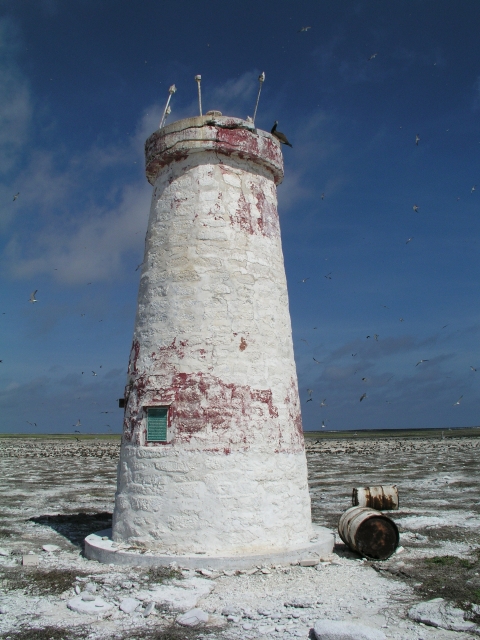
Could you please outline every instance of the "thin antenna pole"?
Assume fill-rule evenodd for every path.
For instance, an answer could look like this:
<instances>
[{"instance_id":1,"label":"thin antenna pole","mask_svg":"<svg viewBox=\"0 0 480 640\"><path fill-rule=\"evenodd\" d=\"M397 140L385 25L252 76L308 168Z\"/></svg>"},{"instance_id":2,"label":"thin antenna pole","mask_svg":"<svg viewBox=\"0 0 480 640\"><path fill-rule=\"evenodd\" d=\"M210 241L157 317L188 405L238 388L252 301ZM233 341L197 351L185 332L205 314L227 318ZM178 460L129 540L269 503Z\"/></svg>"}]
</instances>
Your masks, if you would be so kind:
<instances>
[{"instance_id":1,"label":"thin antenna pole","mask_svg":"<svg viewBox=\"0 0 480 640\"><path fill-rule=\"evenodd\" d=\"M166 103L161 120L160 119L159 129L163 127L164 125L171 98L173 94L177 91L175 84L174 84L169 87L169 96Z\"/></svg>"},{"instance_id":2,"label":"thin antenna pole","mask_svg":"<svg viewBox=\"0 0 480 640\"><path fill-rule=\"evenodd\" d=\"M255 108L253 118L253 125L255 122L255 120L259 102L262 86L265 79L265 72L262 72L258 79L259 81L259 87Z\"/></svg>"},{"instance_id":3,"label":"thin antenna pole","mask_svg":"<svg viewBox=\"0 0 480 640\"><path fill-rule=\"evenodd\" d=\"M196 75L195 78L196 83L197 81L198 89L199 111L201 116L203 115L202 110L201 88L201 75Z\"/></svg>"}]
</instances>

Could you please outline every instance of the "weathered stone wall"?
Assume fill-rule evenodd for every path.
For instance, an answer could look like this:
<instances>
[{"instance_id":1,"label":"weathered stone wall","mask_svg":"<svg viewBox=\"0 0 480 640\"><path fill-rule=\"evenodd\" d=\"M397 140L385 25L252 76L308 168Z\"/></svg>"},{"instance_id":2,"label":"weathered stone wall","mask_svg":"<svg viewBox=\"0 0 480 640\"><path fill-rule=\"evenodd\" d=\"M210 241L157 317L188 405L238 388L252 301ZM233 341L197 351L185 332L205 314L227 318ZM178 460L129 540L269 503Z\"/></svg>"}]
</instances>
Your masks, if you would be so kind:
<instances>
[{"instance_id":1,"label":"weathered stone wall","mask_svg":"<svg viewBox=\"0 0 480 640\"><path fill-rule=\"evenodd\" d=\"M146 143L147 174L154 187L128 375L124 429L114 521L114 538L174 552L247 553L305 544L312 535L306 466L275 187L284 174L279 143L265 132L254 132L245 121L223 118L208 123L204 117L177 122L154 134ZM168 443L146 443L146 406L169 405Z\"/></svg>"}]
</instances>

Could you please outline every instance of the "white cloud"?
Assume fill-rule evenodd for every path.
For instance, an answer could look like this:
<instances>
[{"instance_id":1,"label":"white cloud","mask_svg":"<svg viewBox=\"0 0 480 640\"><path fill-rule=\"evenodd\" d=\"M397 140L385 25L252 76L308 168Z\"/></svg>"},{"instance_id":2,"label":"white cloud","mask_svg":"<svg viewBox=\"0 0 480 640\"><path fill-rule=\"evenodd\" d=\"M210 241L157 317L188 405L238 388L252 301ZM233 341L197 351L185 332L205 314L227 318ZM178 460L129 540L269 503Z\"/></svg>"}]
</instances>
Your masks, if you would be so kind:
<instances>
[{"instance_id":1,"label":"white cloud","mask_svg":"<svg viewBox=\"0 0 480 640\"><path fill-rule=\"evenodd\" d=\"M107 209L95 208L83 213L83 217L77 224L73 220L60 231L50 224L38 234L32 249L27 249L18 235L7 245L6 256L12 275L17 278L30 278L38 274L49 274L61 282L72 284L108 280L119 274L122 269L122 259L128 252L134 250L140 252L144 240L151 197L151 188L147 183L127 185L123 190L120 205Z\"/></svg>"}]
</instances>

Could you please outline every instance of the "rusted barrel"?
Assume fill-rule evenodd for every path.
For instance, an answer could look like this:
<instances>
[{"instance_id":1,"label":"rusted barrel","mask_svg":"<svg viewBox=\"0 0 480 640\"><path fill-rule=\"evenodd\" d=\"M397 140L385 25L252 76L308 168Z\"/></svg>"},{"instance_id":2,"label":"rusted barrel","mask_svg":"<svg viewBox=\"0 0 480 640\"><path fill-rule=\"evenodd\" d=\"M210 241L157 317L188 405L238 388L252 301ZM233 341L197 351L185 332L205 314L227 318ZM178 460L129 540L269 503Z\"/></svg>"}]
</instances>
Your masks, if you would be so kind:
<instances>
[{"instance_id":1,"label":"rusted barrel","mask_svg":"<svg viewBox=\"0 0 480 640\"><path fill-rule=\"evenodd\" d=\"M352 498L352 505L355 506L367 507L383 511L384 510L399 510L399 500L398 489L396 485L385 486L366 487L358 487L353 489Z\"/></svg>"},{"instance_id":2,"label":"rusted barrel","mask_svg":"<svg viewBox=\"0 0 480 640\"><path fill-rule=\"evenodd\" d=\"M380 512L370 508L355 506L345 511L340 518L338 528L341 539L351 549L370 559L385 560L393 554L399 543L399 533L395 522Z\"/></svg>"}]
</instances>

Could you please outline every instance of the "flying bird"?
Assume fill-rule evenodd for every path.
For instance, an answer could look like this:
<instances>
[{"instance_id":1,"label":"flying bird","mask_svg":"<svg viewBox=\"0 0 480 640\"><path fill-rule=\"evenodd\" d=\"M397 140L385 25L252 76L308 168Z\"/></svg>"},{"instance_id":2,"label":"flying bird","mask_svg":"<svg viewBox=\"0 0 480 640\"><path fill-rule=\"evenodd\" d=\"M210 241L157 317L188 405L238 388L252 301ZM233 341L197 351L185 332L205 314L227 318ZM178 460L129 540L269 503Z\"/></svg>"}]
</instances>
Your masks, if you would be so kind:
<instances>
[{"instance_id":1,"label":"flying bird","mask_svg":"<svg viewBox=\"0 0 480 640\"><path fill-rule=\"evenodd\" d=\"M32 423L28 421L27 422L29 425L37 427L37 423Z\"/></svg>"},{"instance_id":2,"label":"flying bird","mask_svg":"<svg viewBox=\"0 0 480 640\"><path fill-rule=\"evenodd\" d=\"M309 403L307 402L314 401L312 400L314 399L310 398L305 402Z\"/></svg>"},{"instance_id":3,"label":"flying bird","mask_svg":"<svg viewBox=\"0 0 480 640\"><path fill-rule=\"evenodd\" d=\"M476 192L476 185L474 185L473 187L472 185L471 192L472 194L475 190Z\"/></svg>"},{"instance_id":4,"label":"flying bird","mask_svg":"<svg viewBox=\"0 0 480 640\"><path fill-rule=\"evenodd\" d=\"M419 209L418 205L414 204L413 207L412 207L415 212L418 212L419 210Z\"/></svg>"},{"instance_id":5,"label":"flying bird","mask_svg":"<svg viewBox=\"0 0 480 640\"><path fill-rule=\"evenodd\" d=\"M321 424L322 428L323 428L327 427L326 426L325 422L326 421L322 420L322 426Z\"/></svg>"},{"instance_id":6,"label":"flying bird","mask_svg":"<svg viewBox=\"0 0 480 640\"><path fill-rule=\"evenodd\" d=\"M15 201L18 197L20 194L20 192L17 192L13 197L13 201Z\"/></svg>"},{"instance_id":7,"label":"flying bird","mask_svg":"<svg viewBox=\"0 0 480 640\"><path fill-rule=\"evenodd\" d=\"M37 298L36 300L35 296L38 291L39 290L35 290L30 296L29 301L30 303L34 303L37 302Z\"/></svg>"},{"instance_id":8,"label":"flying bird","mask_svg":"<svg viewBox=\"0 0 480 640\"><path fill-rule=\"evenodd\" d=\"M400 322L404 322L404 319L402 318L399 319Z\"/></svg>"},{"instance_id":9,"label":"flying bird","mask_svg":"<svg viewBox=\"0 0 480 640\"><path fill-rule=\"evenodd\" d=\"M325 196L324 192L321 194L321 198L323 201Z\"/></svg>"},{"instance_id":10,"label":"flying bird","mask_svg":"<svg viewBox=\"0 0 480 640\"><path fill-rule=\"evenodd\" d=\"M457 401L453 406L459 405L463 397L463 394Z\"/></svg>"},{"instance_id":11,"label":"flying bird","mask_svg":"<svg viewBox=\"0 0 480 640\"><path fill-rule=\"evenodd\" d=\"M430 360L426 359L422 359L418 362L417 362L415 366L417 366L422 363L424 362L428 362Z\"/></svg>"},{"instance_id":12,"label":"flying bird","mask_svg":"<svg viewBox=\"0 0 480 640\"><path fill-rule=\"evenodd\" d=\"M323 399L323 400L320 404L321 407L326 406L327 406L326 403L326 399Z\"/></svg>"},{"instance_id":13,"label":"flying bird","mask_svg":"<svg viewBox=\"0 0 480 640\"><path fill-rule=\"evenodd\" d=\"M303 283L304 283L309 279L311 278L307 277L305 278L298 282Z\"/></svg>"},{"instance_id":14,"label":"flying bird","mask_svg":"<svg viewBox=\"0 0 480 640\"><path fill-rule=\"evenodd\" d=\"M413 240L413 236L409 238L406 242L406 244L407 244Z\"/></svg>"},{"instance_id":15,"label":"flying bird","mask_svg":"<svg viewBox=\"0 0 480 640\"><path fill-rule=\"evenodd\" d=\"M363 381L367 381L368 380L367 377L363 377L362 380Z\"/></svg>"},{"instance_id":16,"label":"flying bird","mask_svg":"<svg viewBox=\"0 0 480 640\"><path fill-rule=\"evenodd\" d=\"M332 279L331 277L331 273L333 272L329 272L328 274L324 276L326 279Z\"/></svg>"},{"instance_id":17,"label":"flying bird","mask_svg":"<svg viewBox=\"0 0 480 640\"><path fill-rule=\"evenodd\" d=\"M97 373L93 371L92 370L92 375L95 376L97 376Z\"/></svg>"},{"instance_id":18,"label":"flying bird","mask_svg":"<svg viewBox=\"0 0 480 640\"><path fill-rule=\"evenodd\" d=\"M315 363L320 364L323 362L316 360L313 356L313 361L314 359Z\"/></svg>"},{"instance_id":19,"label":"flying bird","mask_svg":"<svg viewBox=\"0 0 480 640\"><path fill-rule=\"evenodd\" d=\"M307 32L310 28L311 30L311 26L305 26L307 27L302 27L299 31L298 29L298 33L305 32Z\"/></svg>"},{"instance_id":20,"label":"flying bird","mask_svg":"<svg viewBox=\"0 0 480 640\"><path fill-rule=\"evenodd\" d=\"M370 61L374 59L378 54L379 53L375 53L371 55L370 56L367 61Z\"/></svg>"},{"instance_id":21,"label":"flying bird","mask_svg":"<svg viewBox=\"0 0 480 640\"><path fill-rule=\"evenodd\" d=\"M82 426L81 423L80 419L78 419L77 423L74 425L73 426L77 427Z\"/></svg>"},{"instance_id":22,"label":"flying bird","mask_svg":"<svg viewBox=\"0 0 480 640\"><path fill-rule=\"evenodd\" d=\"M80 431L78 430L73 431L76 433L80 433Z\"/></svg>"},{"instance_id":23,"label":"flying bird","mask_svg":"<svg viewBox=\"0 0 480 640\"><path fill-rule=\"evenodd\" d=\"M475 372L476 371L478 370L472 366L470 366L471 370Z\"/></svg>"},{"instance_id":24,"label":"flying bird","mask_svg":"<svg viewBox=\"0 0 480 640\"><path fill-rule=\"evenodd\" d=\"M288 140L286 136L281 132L277 131L278 120L277 122L276 120L271 130L271 134L275 137L280 141L280 143L284 144L293 148L293 146Z\"/></svg>"},{"instance_id":25,"label":"flying bird","mask_svg":"<svg viewBox=\"0 0 480 640\"><path fill-rule=\"evenodd\" d=\"M367 397L367 394L365 393L364 392L360 398L360 402Z\"/></svg>"},{"instance_id":26,"label":"flying bird","mask_svg":"<svg viewBox=\"0 0 480 640\"><path fill-rule=\"evenodd\" d=\"M311 398L311 396L313 392L313 390L311 389L307 389L308 394Z\"/></svg>"},{"instance_id":27,"label":"flying bird","mask_svg":"<svg viewBox=\"0 0 480 640\"><path fill-rule=\"evenodd\" d=\"M374 337L377 342L378 340L379 334L374 334Z\"/></svg>"},{"instance_id":28,"label":"flying bird","mask_svg":"<svg viewBox=\"0 0 480 640\"><path fill-rule=\"evenodd\" d=\"M356 356L358 352L357 353L353 353L351 354L353 358L354 357Z\"/></svg>"},{"instance_id":29,"label":"flying bird","mask_svg":"<svg viewBox=\"0 0 480 640\"><path fill-rule=\"evenodd\" d=\"M420 142L420 138L419 134L416 134L415 143L418 147L419 140Z\"/></svg>"}]
</instances>

